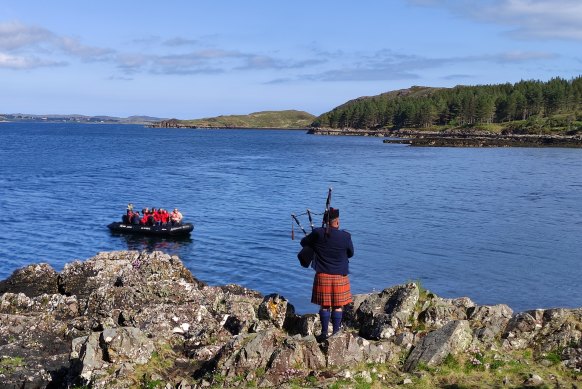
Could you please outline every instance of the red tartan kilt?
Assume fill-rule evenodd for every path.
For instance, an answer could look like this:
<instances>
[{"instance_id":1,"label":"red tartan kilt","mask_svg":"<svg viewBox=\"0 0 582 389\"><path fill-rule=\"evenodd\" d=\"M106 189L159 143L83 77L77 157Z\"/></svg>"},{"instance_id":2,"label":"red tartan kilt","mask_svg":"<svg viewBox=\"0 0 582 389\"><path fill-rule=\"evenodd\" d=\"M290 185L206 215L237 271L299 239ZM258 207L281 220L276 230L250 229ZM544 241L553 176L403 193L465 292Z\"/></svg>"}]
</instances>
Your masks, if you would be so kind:
<instances>
[{"instance_id":1,"label":"red tartan kilt","mask_svg":"<svg viewBox=\"0 0 582 389\"><path fill-rule=\"evenodd\" d=\"M351 293L349 279L347 275L334 275L323 273L316 273L313 285L311 302L318 305L336 307L340 307L352 302L352 298Z\"/></svg>"}]
</instances>

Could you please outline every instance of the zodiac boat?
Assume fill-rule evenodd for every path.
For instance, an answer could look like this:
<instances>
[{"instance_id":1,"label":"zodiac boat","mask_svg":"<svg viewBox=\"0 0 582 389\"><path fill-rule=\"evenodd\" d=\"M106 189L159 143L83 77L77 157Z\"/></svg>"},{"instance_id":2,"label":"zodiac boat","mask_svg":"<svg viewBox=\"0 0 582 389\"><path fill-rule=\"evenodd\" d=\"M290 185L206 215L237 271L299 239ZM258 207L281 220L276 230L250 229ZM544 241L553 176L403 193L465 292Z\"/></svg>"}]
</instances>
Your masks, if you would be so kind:
<instances>
[{"instance_id":1,"label":"zodiac boat","mask_svg":"<svg viewBox=\"0 0 582 389\"><path fill-rule=\"evenodd\" d=\"M122 222L113 222L107 226L113 232L119 233L149 235L151 236L168 237L180 237L189 236L194 227L193 223L185 223L178 225L152 226L142 225L135 225Z\"/></svg>"}]
</instances>

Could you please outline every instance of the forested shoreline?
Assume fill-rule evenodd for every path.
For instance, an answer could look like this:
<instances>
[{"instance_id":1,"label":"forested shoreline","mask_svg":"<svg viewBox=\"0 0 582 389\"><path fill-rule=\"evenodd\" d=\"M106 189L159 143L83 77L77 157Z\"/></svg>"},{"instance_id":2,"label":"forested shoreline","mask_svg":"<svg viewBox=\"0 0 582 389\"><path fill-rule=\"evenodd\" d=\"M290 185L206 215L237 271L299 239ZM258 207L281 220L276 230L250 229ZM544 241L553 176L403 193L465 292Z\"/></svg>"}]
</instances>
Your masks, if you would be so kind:
<instances>
[{"instance_id":1,"label":"forested shoreline","mask_svg":"<svg viewBox=\"0 0 582 389\"><path fill-rule=\"evenodd\" d=\"M316 128L389 129L412 128L422 129L472 127L493 132L526 133L558 133L568 135L582 134L582 76L568 80L557 77L546 82L534 80L492 85L460 86L449 88L413 87L370 97L364 97L352 100L321 115L311 125Z\"/></svg>"}]
</instances>

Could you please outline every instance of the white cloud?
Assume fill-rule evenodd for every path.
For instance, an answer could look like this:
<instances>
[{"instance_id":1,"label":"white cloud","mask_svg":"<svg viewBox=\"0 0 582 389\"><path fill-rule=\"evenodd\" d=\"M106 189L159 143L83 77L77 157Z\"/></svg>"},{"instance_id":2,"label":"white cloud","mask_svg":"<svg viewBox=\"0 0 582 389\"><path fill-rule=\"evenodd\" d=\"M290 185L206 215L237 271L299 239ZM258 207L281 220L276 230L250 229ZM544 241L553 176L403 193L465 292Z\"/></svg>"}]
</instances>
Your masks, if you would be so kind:
<instances>
[{"instance_id":1,"label":"white cloud","mask_svg":"<svg viewBox=\"0 0 582 389\"><path fill-rule=\"evenodd\" d=\"M101 60L106 59L108 55L114 53L114 50L105 48L94 47L81 44L78 40L68 37L61 37L56 40L57 46L65 53L88 61L97 60Z\"/></svg>"},{"instance_id":2,"label":"white cloud","mask_svg":"<svg viewBox=\"0 0 582 389\"><path fill-rule=\"evenodd\" d=\"M360 61L345 62L334 69L328 69L318 73L306 74L293 78L284 78L273 80L269 83L281 83L299 81L369 81L414 80L422 77L417 71L442 68L449 65L464 63L494 63L498 64L519 63L525 63L556 58L553 53L524 51L504 52L495 54L472 56L440 57L426 57L399 53L388 50L382 50L368 55L359 54Z\"/></svg>"},{"instance_id":3,"label":"white cloud","mask_svg":"<svg viewBox=\"0 0 582 389\"><path fill-rule=\"evenodd\" d=\"M24 70L42 67L46 67L63 66L67 64L63 62L42 59L35 57L27 56L29 57L8 54L4 53L0 53L0 68L10 69L17 70Z\"/></svg>"},{"instance_id":4,"label":"white cloud","mask_svg":"<svg viewBox=\"0 0 582 389\"><path fill-rule=\"evenodd\" d=\"M407 0L411 3L416 5L447 8L456 13L482 21L510 26L509 35L520 39L563 39L582 40L582 1L578 0L482 0L478 2L470 0Z\"/></svg>"},{"instance_id":5,"label":"white cloud","mask_svg":"<svg viewBox=\"0 0 582 389\"><path fill-rule=\"evenodd\" d=\"M2 57L2 67L14 69L30 69L49 66L61 66L66 63L60 57L64 55L69 57L76 58L86 61L104 60L115 51L110 49L84 45L77 39L65 36L60 36L42 27L26 25L16 21L0 23L0 48L3 52Z\"/></svg>"},{"instance_id":6,"label":"white cloud","mask_svg":"<svg viewBox=\"0 0 582 389\"><path fill-rule=\"evenodd\" d=\"M27 26L18 22L5 22L0 24L0 49L9 51L16 50L45 42L54 39L54 34L47 30L42 28Z\"/></svg>"}]
</instances>

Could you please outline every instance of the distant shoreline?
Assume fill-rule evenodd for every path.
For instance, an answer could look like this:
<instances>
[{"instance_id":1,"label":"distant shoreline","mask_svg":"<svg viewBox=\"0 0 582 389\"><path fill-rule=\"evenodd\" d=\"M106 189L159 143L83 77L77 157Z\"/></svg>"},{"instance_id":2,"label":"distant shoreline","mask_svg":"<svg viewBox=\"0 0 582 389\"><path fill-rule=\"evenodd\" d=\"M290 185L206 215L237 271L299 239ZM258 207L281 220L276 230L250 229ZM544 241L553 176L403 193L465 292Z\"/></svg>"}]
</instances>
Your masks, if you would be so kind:
<instances>
[{"instance_id":1,"label":"distant shoreline","mask_svg":"<svg viewBox=\"0 0 582 389\"><path fill-rule=\"evenodd\" d=\"M406 129L391 130L332 129L328 128L313 128L307 133L317 135L340 136L366 136L392 138L382 141L389 144L403 144L418 147L538 147L582 148L582 136L574 136L554 134L500 134L483 131L476 131L457 129L445 131L422 131Z\"/></svg>"}]
</instances>

